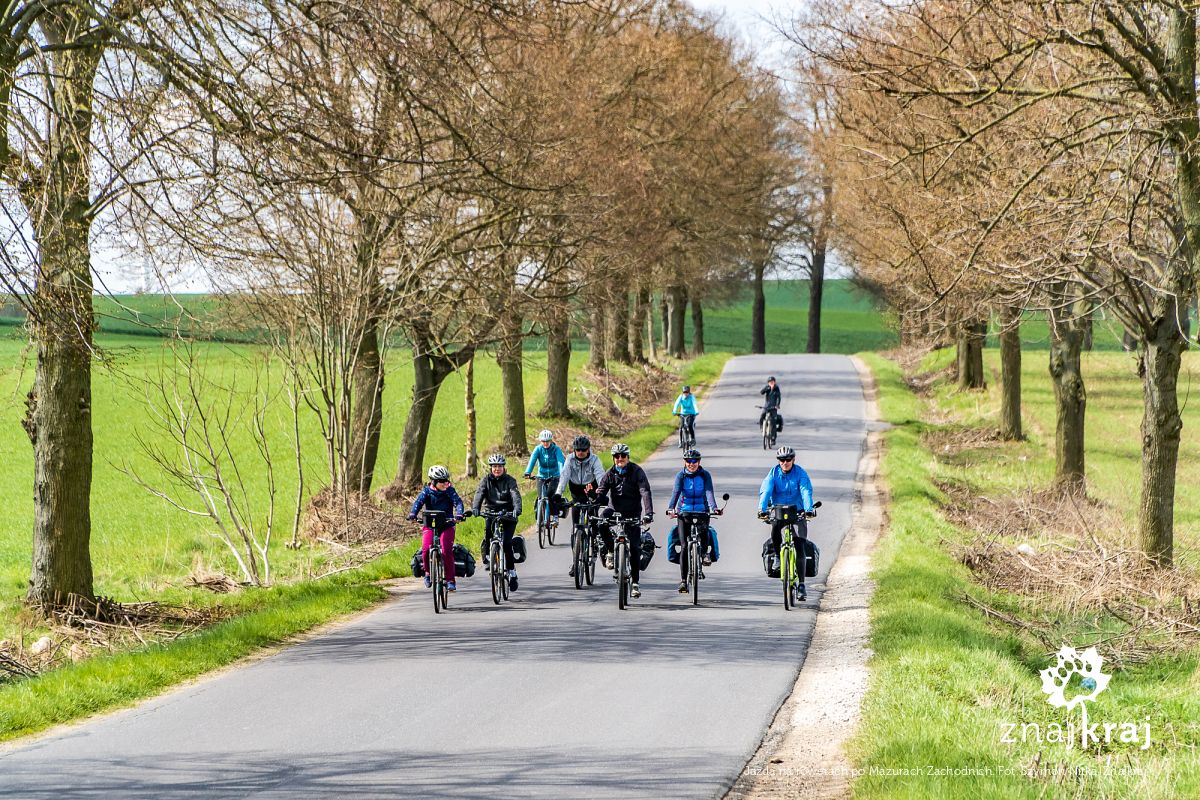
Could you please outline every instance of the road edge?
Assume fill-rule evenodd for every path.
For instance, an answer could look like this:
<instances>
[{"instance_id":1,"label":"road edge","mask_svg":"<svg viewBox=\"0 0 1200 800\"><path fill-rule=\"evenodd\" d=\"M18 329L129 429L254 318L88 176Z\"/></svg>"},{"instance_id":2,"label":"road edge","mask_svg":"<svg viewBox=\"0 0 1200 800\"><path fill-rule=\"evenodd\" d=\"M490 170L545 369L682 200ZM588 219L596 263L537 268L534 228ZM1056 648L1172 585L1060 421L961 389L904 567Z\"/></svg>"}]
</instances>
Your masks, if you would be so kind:
<instances>
[{"instance_id":1,"label":"road edge","mask_svg":"<svg viewBox=\"0 0 1200 800\"><path fill-rule=\"evenodd\" d=\"M849 797L853 768L844 746L857 728L868 680L869 604L875 587L870 575L872 553L885 527L886 495L878 475L882 444L877 385L869 367L859 358L851 357L863 387L867 432L855 482L852 523L827 579L811 642L791 693L777 712L760 745L726 795L726 800L759 800L763 798L796 798L811 800Z\"/></svg>"}]
</instances>

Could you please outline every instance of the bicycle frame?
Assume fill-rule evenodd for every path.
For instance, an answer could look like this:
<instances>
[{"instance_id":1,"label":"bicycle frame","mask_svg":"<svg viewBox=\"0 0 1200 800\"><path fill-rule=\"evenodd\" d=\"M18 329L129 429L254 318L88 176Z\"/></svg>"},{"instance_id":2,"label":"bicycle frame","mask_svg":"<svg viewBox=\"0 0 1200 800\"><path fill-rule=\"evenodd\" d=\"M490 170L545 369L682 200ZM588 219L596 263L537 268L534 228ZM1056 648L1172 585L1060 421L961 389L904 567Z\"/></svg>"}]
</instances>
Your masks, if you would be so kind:
<instances>
[{"instance_id":1,"label":"bicycle frame","mask_svg":"<svg viewBox=\"0 0 1200 800\"><path fill-rule=\"evenodd\" d=\"M448 581L445 575L443 557L441 546L441 532L440 519L446 516L445 512L434 510L423 510L424 526L431 529L434 533L427 557L427 573L430 578L433 595L435 614L447 608L448 594Z\"/></svg>"},{"instance_id":2,"label":"bicycle frame","mask_svg":"<svg viewBox=\"0 0 1200 800\"><path fill-rule=\"evenodd\" d=\"M479 514L487 519L485 538L488 542L489 573L494 604L499 605L502 600L507 600L509 594L507 573L510 568L503 542L503 534L500 528L500 520L506 516L506 512L484 510Z\"/></svg>"}]
</instances>

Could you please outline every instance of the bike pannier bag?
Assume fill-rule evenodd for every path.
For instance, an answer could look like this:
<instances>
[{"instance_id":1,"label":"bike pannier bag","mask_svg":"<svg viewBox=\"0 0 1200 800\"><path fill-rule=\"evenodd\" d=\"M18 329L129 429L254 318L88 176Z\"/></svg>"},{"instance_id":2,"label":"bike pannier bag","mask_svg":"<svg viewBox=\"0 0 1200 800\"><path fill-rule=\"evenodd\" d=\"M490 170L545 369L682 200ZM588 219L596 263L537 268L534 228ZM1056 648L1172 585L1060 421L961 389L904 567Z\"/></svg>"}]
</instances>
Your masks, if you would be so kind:
<instances>
[{"instance_id":1,"label":"bike pannier bag","mask_svg":"<svg viewBox=\"0 0 1200 800\"><path fill-rule=\"evenodd\" d=\"M781 414L776 413L775 418L775 430L777 434L782 431L784 427L784 420Z\"/></svg>"},{"instance_id":2,"label":"bike pannier bag","mask_svg":"<svg viewBox=\"0 0 1200 800\"><path fill-rule=\"evenodd\" d=\"M820 551L816 544L809 539L802 539L803 551L805 557L804 576L808 578L816 577L819 567Z\"/></svg>"},{"instance_id":3,"label":"bike pannier bag","mask_svg":"<svg viewBox=\"0 0 1200 800\"><path fill-rule=\"evenodd\" d=\"M719 552L719 546L716 528L710 525L709 528L710 546L711 552L711 559L714 563L718 561L720 557Z\"/></svg>"},{"instance_id":4,"label":"bike pannier bag","mask_svg":"<svg viewBox=\"0 0 1200 800\"><path fill-rule=\"evenodd\" d=\"M418 548L414 553L411 561L410 566L413 577L420 578L425 575L421 549Z\"/></svg>"},{"instance_id":5,"label":"bike pannier bag","mask_svg":"<svg viewBox=\"0 0 1200 800\"><path fill-rule=\"evenodd\" d=\"M680 564L681 556L681 551L677 525L669 531L667 542L668 558L670 563Z\"/></svg>"},{"instance_id":6,"label":"bike pannier bag","mask_svg":"<svg viewBox=\"0 0 1200 800\"><path fill-rule=\"evenodd\" d=\"M764 542L762 550L762 555L764 570L770 578L780 578L780 564L778 556L773 552L771 538Z\"/></svg>"},{"instance_id":7,"label":"bike pannier bag","mask_svg":"<svg viewBox=\"0 0 1200 800\"><path fill-rule=\"evenodd\" d=\"M523 536L518 534L513 536L512 543L513 555L515 563L525 563L527 556L527 552L525 540Z\"/></svg>"},{"instance_id":8,"label":"bike pannier bag","mask_svg":"<svg viewBox=\"0 0 1200 800\"><path fill-rule=\"evenodd\" d=\"M639 553L640 560L639 565L639 570L645 570L653 557L656 547L655 542L649 531L643 530L641 534L641 545Z\"/></svg>"},{"instance_id":9,"label":"bike pannier bag","mask_svg":"<svg viewBox=\"0 0 1200 800\"><path fill-rule=\"evenodd\" d=\"M455 569L456 577L465 577L469 578L474 575L476 568L476 560L469 550L463 545L456 543L453 547L453 556L455 564Z\"/></svg>"},{"instance_id":10,"label":"bike pannier bag","mask_svg":"<svg viewBox=\"0 0 1200 800\"><path fill-rule=\"evenodd\" d=\"M777 505L770 508L770 518L772 522L787 524L795 524L798 520L798 508L794 505Z\"/></svg>"}]
</instances>

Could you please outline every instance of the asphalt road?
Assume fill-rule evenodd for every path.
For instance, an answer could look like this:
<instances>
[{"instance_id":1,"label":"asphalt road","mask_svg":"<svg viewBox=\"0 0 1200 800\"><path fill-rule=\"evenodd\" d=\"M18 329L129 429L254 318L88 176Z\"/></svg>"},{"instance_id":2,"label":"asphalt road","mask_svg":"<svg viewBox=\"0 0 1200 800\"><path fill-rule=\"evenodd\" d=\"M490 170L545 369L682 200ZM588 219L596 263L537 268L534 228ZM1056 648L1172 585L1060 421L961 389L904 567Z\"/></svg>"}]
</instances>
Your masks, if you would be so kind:
<instances>
[{"instance_id":1,"label":"asphalt road","mask_svg":"<svg viewBox=\"0 0 1200 800\"><path fill-rule=\"evenodd\" d=\"M569 556L565 525L553 549L538 551L535 538L511 603L494 607L482 569L451 597L451 613L435 616L428 592L418 591L350 624L247 667L0 755L0 798L307 798L720 797L735 780L793 685L810 639L823 582L849 525L853 486L865 430L861 384L850 360L836 356L754 356L731 359L718 386L703 397L696 435L717 490L733 497L718 523L723 559L708 570L698 609L676 591L679 572L661 549L642 578L642 596L629 611L618 612L615 583L600 571L595 586L578 591L567 575ZM824 505L809 531L822 550L821 575L811 581L807 607L790 613L782 609L780 583L764 576L759 552L769 529L754 518L759 483L775 459L761 448L755 403L767 372L779 377L787 425L779 441L794 446ZM648 472L655 495L655 538L664 545L669 524L663 513L680 459L673 440L654 455L633 454Z\"/></svg>"}]
</instances>

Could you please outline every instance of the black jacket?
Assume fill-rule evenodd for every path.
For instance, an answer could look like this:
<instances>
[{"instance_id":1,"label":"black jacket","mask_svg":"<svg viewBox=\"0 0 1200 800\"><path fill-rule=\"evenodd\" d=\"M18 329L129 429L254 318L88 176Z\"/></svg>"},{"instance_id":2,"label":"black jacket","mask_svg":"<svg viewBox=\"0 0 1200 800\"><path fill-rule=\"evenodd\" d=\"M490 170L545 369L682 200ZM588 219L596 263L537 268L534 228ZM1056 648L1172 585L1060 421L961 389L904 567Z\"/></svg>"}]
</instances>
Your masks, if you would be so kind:
<instances>
[{"instance_id":1,"label":"black jacket","mask_svg":"<svg viewBox=\"0 0 1200 800\"><path fill-rule=\"evenodd\" d=\"M522 510L522 500L517 480L509 472L497 477L489 474L484 477L480 483L475 494L472 507L475 514L479 513L485 501L489 510L498 511L507 511L519 517Z\"/></svg>"},{"instance_id":2,"label":"black jacket","mask_svg":"<svg viewBox=\"0 0 1200 800\"><path fill-rule=\"evenodd\" d=\"M598 502L606 503L623 516L651 515L653 512L651 491L647 476L642 468L631 461L627 466L623 474L619 473L615 466L609 469L601 479L597 490Z\"/></svg>"},{"instance_id":3,"label":"black jacket","mask_svg":"<svg viewBox=\"0 0 1200 800\"><path fill-rule=\"evenodd\" d=\"M773 388L768 383L760 390L760 394L765 395L765 399L764 404L766 408L778 408L781 402L781 393L777 382Z\"/></svg>"}]
</instances>

